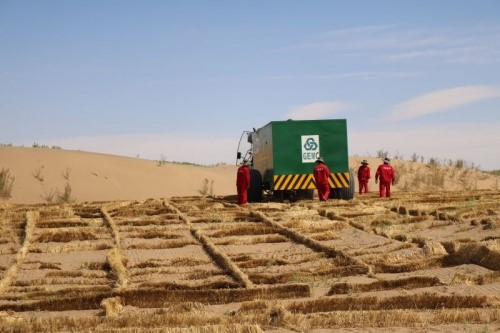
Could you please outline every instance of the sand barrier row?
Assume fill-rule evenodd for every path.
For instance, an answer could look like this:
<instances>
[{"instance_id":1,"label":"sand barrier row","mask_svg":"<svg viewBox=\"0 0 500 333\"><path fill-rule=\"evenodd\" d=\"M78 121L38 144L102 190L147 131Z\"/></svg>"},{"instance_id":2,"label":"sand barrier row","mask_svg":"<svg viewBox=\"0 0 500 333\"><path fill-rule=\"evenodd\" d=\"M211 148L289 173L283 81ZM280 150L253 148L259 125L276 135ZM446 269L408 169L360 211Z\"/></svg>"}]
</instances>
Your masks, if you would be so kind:
<instances>
[{"instance_id":1,"label":"sand barrier row","mask_svg":"<svg viewBox=\"0 0 500 333\"><path fill-rule=\"evenodd\" d=\"M325 253L328 257L337 258L345 265L351 265L360 267L357 271L361 274L368 274L371 270L369 266L359 260L348 255L342 251L337 249L333 246L327 245L283 226L277 223L265 214L259 211L251 210L250 212L250 216L254 217L274 228L281 234L297 243L307 246L315 251Z\"/></svg>"},{"instance_id":2,"label":"sand barrier row","mask_svg":"<svg viewBox=\"0 0 500 333\"><path fill-rule=\"evenodd\" d=\"M337 311L367 310L371 311L375 310L410 309L416 310L425 309L448 309L497 307L498 301L498 297L491 297L483 295L443 295L435 293L417 294L401 295L389 297L366 296L356 297L347 296L345 297L330 297L307 301L295 301L288 304L287 309L294 313L311 313Z\"/></svg>"},{"instance_id":3,"label":"sand barrier row","mask_svg":"<svg viewBox=\"0 0 500 333\"><path fill-rule=\"evenodd\" d=\"M37 211L28 211L25 216L26 223L25 223L23 243L16 256L15 260L11 266L6 271L3 278L0 282L0 293L3 293L5 290L11 283L17 272L19 268L22 264L28 252L30 244L37 221L40 219L40 213Z\"/></svg>"},{"instance_id":4,"label":"sand barrier row","mask_svg":"<svg viewBox=\"0 0 500 333\"><path fill-rule=\"evenodd\" d=\"M337 283L331 286L330 289L326 295L329 296L341 294L359 293L366 292L375 291L390 290L399 288L412 289L444 285L437 277L421 276L413 276L400 279L375 281L371 283L356 284L348 283Z\"/></svg>"},{"instance_id":5,"label":"sand barrier row","mask_svg":"<svg viewBox=\"0 0 500 333\"><path fill-rule=\"evenodd\" d=\"M205 250L218 266L233 277L237 281L246 289L250 289L254 288L254 285L247 275L224 253L218 249L216 245L197 228L194 225L189 217L172 204L165 200L164 203L168 208L177 214L179 218L185 222L189 227L192 234L195 239L200 242Z\"/></svg>"},{"instance_id":6,"label":"sand barrier row","mask_svg":"<svg viewBox=\"0 0 500 333\"><path fill-rule=\"evenodd\" d=\"M111 269L111 274L115 281L115 288L121 289L126 287L128 283L129 278L127 270L124 264L124 256L121 249L121 240L118 228L112 217L110 215L108 211L109 207L105 206L101 208L101 212L105 221L111 230L112 235L114 242L114 247L107 253L106 259Z\"/></svg>"}]
</instances>

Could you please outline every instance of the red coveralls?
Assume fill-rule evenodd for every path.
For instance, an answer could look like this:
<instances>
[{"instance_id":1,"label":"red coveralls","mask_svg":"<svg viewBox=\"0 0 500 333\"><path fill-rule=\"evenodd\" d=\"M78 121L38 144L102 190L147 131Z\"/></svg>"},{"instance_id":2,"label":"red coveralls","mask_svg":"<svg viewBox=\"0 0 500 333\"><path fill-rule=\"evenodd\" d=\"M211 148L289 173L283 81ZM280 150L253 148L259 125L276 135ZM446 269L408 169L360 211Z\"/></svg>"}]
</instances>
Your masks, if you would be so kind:
<instances>
[{"instance_id":1,"label":"red coveralls","mask_svg":"<svg viewBox=\"0 0 500 333\"><path fill-rule=\"evenodd\" d=\"M330 175L330 171L328 167L323 163L319 163L314 167L313 173L317 188L320 201L325 201L328 199L330 192L330 187L328 181Z\"/></svg>"},{"instance_id":2,"label":"red coveralls","mask_svg":"<svg viewBox=\"0 0 500 333\"><path fill-rule=\"evenodd\" d=\"M248 165L243 165L238 168L236 181L238 200L238 204L241 205L246 204L248 201L247 197L247 193L250 183L250 170Z\"/></svg>"},{"instance_id":3,"label":"red coveralls","mask_svg":"<svg viewBox=\"0 0 500 333\"><path fill-rule=\"evenodd\" d=\"M380 197L384 197L384 193L386 197L391 197L391 193L390 190L391 182L394 186L395 180L395 174L394 170L392 166L386 163L385 163L381 165L380 165L377 170L375 175L375 179L376 183L379 178L380 178L380 186L379 184Z\"/></svg>"},{"instance_id":4,"label":"red coveralls","mask_svg":"<svg viewBox=\"0 0 500 333\"><path fill-rule=\"evenodd\" d=\"M358 174L359 190L359 194L362 194L364 189L364 193L368 193L368 181L370 178L370 169L368 165L362 164L358 169Z\"/></svg>"}]
</instances>

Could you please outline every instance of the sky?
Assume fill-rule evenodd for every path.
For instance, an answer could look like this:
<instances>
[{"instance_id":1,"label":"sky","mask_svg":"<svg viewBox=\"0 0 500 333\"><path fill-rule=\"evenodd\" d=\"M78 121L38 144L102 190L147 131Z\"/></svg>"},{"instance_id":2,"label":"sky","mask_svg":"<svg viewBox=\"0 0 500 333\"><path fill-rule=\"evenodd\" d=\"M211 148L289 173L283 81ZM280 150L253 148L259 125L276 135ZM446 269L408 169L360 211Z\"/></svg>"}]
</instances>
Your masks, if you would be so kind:
<instances>
[{"instance_id":1,"label":"sky","mask_svg":"<svg viewBox=\"0 0 500 333\"><path fill-rule=\"evenodd\" d=\"M463 160L487 171L500 168L500 0L366 0L338 1L256 0L250 1L130 0L82 1L50 0L0 0L0 143L29 146L36 144L151 159L206 164L235 163L238 142L243 131L262 127L271 121L294 119L347 119L350 156L376 156L381 150L408 160L415 154L427 158Z\"/></svg>"}]
</instances>

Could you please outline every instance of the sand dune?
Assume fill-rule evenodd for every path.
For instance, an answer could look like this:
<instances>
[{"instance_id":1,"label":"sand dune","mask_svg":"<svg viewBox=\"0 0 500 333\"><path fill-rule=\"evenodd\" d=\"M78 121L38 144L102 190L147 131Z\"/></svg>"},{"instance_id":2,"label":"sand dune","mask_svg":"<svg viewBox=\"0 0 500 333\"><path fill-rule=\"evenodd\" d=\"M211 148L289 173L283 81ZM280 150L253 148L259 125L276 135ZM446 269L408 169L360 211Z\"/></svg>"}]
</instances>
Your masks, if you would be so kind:
<instances>
[{"instance_id":1,"label":"sand dune","mask_svg":"<svg viewBox=\"0 0 500 333\"><path fill-rule=\"evenodd\" d=\"M51 195L54 201L58 194L62 194L67 183L71 189L71 198L75 201L141 200L151 198L200 195L205 182L213 186L211 195L231 195L236 194L235 182L237 167L233 165L201 166L166 162L159 165L158 161L88 152L57 149L9 147L0 147L0 168L6 168L15 179L9 203L32 203L47 202ZM450 166L431 167L426 164L393 159L392 164L396 169L398 181L393 190L397 191L418 190L422 191L443 190L498 189L500 183L498 177L464 168L460 169ZM379 157L350 157L350 166L354 174L364 158L369 161L372 172L372 177L369 183L370 191L376 191L377 186L374 182L375 170L381 162Z\"/></svg>"},{"instance_id":2,"label":"sand dune","mask_svg":"<svg viewBox=\"0 0 500 333\"><path fill-rule=\"evenodd\" d=\"M71 195L76 201L125 200L139 200L155 197L183 196L200 195L199 191L203 186L205 180L213 183L213 194L218 195L229 195L235 193L235 186L236 166L230 165L208 166L199 166L171 163L165 163L159 166L157 161L95 153L54 149L1 147L0 152L0 167L8 168L11 174L15 179L10 202L19 203L29 203L44 202L47 196L58 191L63 192L67 181L70 185L72 190Z\"/></svg>"}]
</instances>

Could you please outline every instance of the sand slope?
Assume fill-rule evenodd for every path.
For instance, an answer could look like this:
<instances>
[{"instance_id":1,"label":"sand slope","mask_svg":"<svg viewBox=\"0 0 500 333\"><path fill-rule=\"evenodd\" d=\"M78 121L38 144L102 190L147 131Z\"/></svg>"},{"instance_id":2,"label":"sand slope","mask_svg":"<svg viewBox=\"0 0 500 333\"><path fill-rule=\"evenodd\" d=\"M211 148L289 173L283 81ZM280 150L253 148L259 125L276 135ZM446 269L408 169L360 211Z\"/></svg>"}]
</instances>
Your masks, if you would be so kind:
<instances>
[{"instance_id":1,"label":"sand slope","mask_svg":"<svg viewBox=\"0 0 500 333\"><path fill-rule=\"evenodd\" d=\"M237 165L202 166L174 163L165 163L160 166L158 161L96 153L56 149L36 148L0 147L0 168L7 168L15 179L9 203L30 203L47 202L51 195L55 201L58 194L63 193L67 182L71 189L71 198L75 201L141 200L151 198L200 195L205 181L213 185L212 195L236 195L235 185ZM460 169L450 166L432 167L426 164L394 159L391 164L395 167L398 181L393 191L416 191L450 190L457 191L483 189L499 190L500 182L498 177L464 168ZM381 162L379 157L350 157L350 168L356 173L361 161L366 158L370 164L372 177L369 183L370 191L377 192L377 186L374 182L375 171Z\"/></svg>"},{"instance_id":2,"label":"sand slope","mask_svg":"<svg viewBox=\"0 0 500 333\"><path fill-rule=\"evenodd\" d=\"M223 165L208 167L169 163L159 166L157 161L95 153L54 149L1 147L0 152L0 167L8 168L11 175L15 177L12 196L8 201L16 203L26 203L45 202L47 197L50 193L63 192L66 182L65 176L69 174L69 183L72 189L71 196L78 201L123 200L133 199L138 200L155 197L186 196L199 195L205 179L213 183L213 194L218 195L228 195L236 192L235 186L236 166Z\"/></svg>"}]
</instances>

